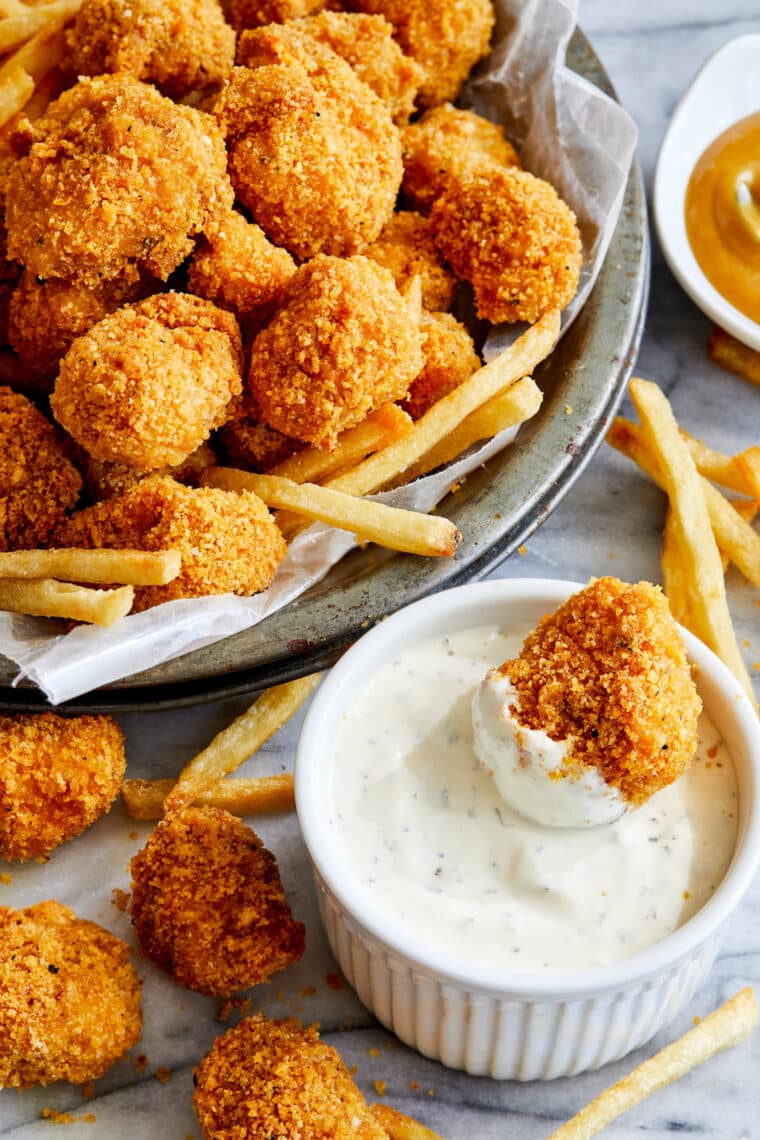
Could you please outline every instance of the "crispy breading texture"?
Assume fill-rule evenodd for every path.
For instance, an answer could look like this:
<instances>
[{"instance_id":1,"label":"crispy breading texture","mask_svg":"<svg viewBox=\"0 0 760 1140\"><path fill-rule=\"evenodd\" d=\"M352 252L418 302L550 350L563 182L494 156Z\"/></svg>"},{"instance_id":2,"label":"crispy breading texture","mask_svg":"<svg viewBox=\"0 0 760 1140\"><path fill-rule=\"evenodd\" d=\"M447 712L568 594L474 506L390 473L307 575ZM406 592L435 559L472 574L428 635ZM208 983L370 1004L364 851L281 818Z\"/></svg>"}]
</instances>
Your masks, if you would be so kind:
<instances>
[{"instance_id":1,"label":"crispy breading texture","mask_svg":"<svg viewBox=\"0 0 760 1140\"><path fill-rule=\"evenodd\" d=\"M378 262L391 272L399 290L404 293L415 277L420 277L422 289L422 305L429 310L447 310L452 302L456 285L456 278L443 264L434 243L429 219L413 211L402 211L393 214L377 240L366 248L364 255Z\"/></svg>"},{"instance_id":2,"label":"crispy breading texture","mask_svg":"<svg viewBox=\"0 0 760 1140\"><path fill-rule=\"evenodd\" d=\"M77 278L93 287L116 277L137 280L142 269L164 281L192 250L195 235L211 232L232 207L233 193L226 171L226 155L222 137L211 118L191 108L179 106L131 76L120 74L83 79L62 94L37 121L17 130L17 145L29 149L10 169L6 199L9 256L20 261L31 273L47 278Z\"/></svg>"},{"instance_id":3,"label":"crispy breading texture","mask_svg":"<svg viewBox=\"0 0 760 1140\"><path fill-rule=\"evenodd\" d=\"M238 197L273 241L303 259L322 253L350 255L377 237L393 211L403 171L400 136L385 105L332 49L287 26L271 25L245 34L244 67L236 67L213 110L227 141L230 176Z\"/></svg>"},{"instance_id":4,"label":"crispy breading texture","mask_svg":"<svg viewBox=\"0 0 760 1140\"><path fill-rule=\"evenodd\" d=\"M193 1101L206 1140L250 1140L253 1136L279 1140L386 1140L386 1133L373 1116L336 1050L322 1041L314 1028L303 1029L296 1020L270 1021L258 1016L246 1019L218 1038L194 1074L195 1091Z\"/></svg>"},{"instance_id":5,"label":"crispy breading texture","mask_svg":"<svg viewBox=\"0 0 760 1140\"><path fill-rule=\"evenodd\" d=\"M293 26L299 31L328 46L350 65L358 77L372 89L388 106L394 122L398 125L406 124L414 110L415 98L425 76L424 68L403 52L393 35L393 27L383 16L346 12L323 11L315 15L298 20Z\"/></svg>"},{"instance_id":6,"label":"crispy breading texture","mask_svg":"<svg viewBox=\"0 0 760 1140\"><path fill-rule=\"evenodd\" d=\"M465 381L482 366L471 337L465 326L448 313L423 314L420 326L423 337L424 366L412 383L407 397L401 404L413 419L419 419L431 406Z\"/></svg>"},{"instance_id":7,"label":"crispy breading texture","mask_svg":"<svg viewBox=\"0 0 760 1140\"><path fill-rule=\"evenodd\" d=\"M57 846L78 835L109 810L118 793L125 769L124 738L117 724L106 716L66 718L45 712L39 716L0 716L0 857L9 860L45 859Z\"/></svg>"},{"instance_id":8,"label":"crispy breading texture","mask_svg":"<svg viewBox=\"0 0 760 1140\"><path fill-rule=\"evenodd\" d=\"M105 73L126 72L141 80L153 83L166 95L178 99L192 91L222 82L233 66L235 49L235 32L227 23L218 0L84 0L67 35L70 65L77 75L93 76Z\"/></svg>"},{"instance_id":9,"label":"crispy breading texture","mask_svg":"<svg viewBox=\"0 0 760 1140\"><path fill-rule=\"evenodd\" d=\"M220 430L218 438L234 466L260 473L266 472L305 447L304 443L288 436L260 422L253 416L244 415L230 421Z\"/></svg>"},{"instance_id":10,"label":"crispy breading texture","mask_svg":"<svg viewBox=\"0 0 760 1140\"><path fill-rule=\"evenodd\" d=\"M73 343L62 362L50 406L57 421L97 460L125 464L144 472L182 463L229 415L230 402L242 391L242 348L239 328L234 316L200 297L168 292L125 307L106 317Z\"/></svg>"},{"instance_id":11,"label":"crispy breading texture","mask_svg":"<svg viewBox=\"0 0 760 1140\"><path fill-rule=\"evenodd\" d=\"M285 434L318 445L331 446L341 431L362 421L373 408L404 397L423 364L420 330L397 290L389 271L362 256L345 259L321 256L300 267L287 287L284 306L252 345L249 382L253 414Z\"/></svg>"},{"instance_id":12,"label":"crispy breading texture","mask_svg":"<svg viewBox=\"0 0 760 1140\"><path fill-rule=\"evenodd\" d=\"M0 550L22 549L45 545L52 531L75 505L82 487L81 475L67 457L54 427L28 399L6 387L0 387Z\"/></svg>"},{"instance_id":13,"label":"crispy breading texture","mask_svg":"<svg viewBox=\"0 0 760 1140\"><path fill-rule=\"evenodd\" d=\"M419 120L406 126L402 131L404 174L402 188L404 197L423 213L427 213L437 199L452 182L481 165L520 166L520 160L512 144L505 138L502 127L469 110L458 109L448 102L424 113Z\"/></svg>"},{"instance_id":14,"label":"crispy breading texture","mask_svg":"<svg viewBox=\"0 0 760 1140\"><path fill-rule=\"evenodd\" d=\"M678 778L688 768L696 751L698 718L701 706L680 634L660 588L644 581L633 586L610 577L598 579L543 619L526 639L519 657L500 666L519 694L511 710L526 727L543 730L554 740L573 739L567 762L569 766L595 766L608 784L619 788L625 798L636 806Z\"/></svg>"},{"instance_id":15,"label":"crispy breading texture","mask_svg":"<svg viewBox=\"0 0 760 1140\"><path fill-rule=\"evenodd\" d=\"M363 12L383 15L394 27L396 37L402 48L423 67L426 76L419 93L418 102L421 107L431 107L457 97L462 85L475 64L488 53L495 16L492 0L397 0L351 0L350 6Z\"/></svg>"},{"instance_id":16,"label":"crispy breading texture","mask_svg":"<svg viewBox=\"0 0 760 1140\"><path fill-rule=\"evenodd\" d=\"M283 23L288 20L305 17L318 12L325 8L329 0L229 0L228 15L231 22L238 32L272 23Z\"/></svg>"},{"instance_id":17,"label":"crispy breading texture","mask_svg":"<svg viewBox=\"0 0 760 1140\"><path fill-rule=\"evenodd\" d=\"M205 994L224 996L264 981L302 956L304 948L304 926L293 920L281 883L275 859L249 827L226 811L208 807L191 807L166 817L153 832L142 851L131 860L132 886L130 913L143 949L153 960L185 986Z\"/></svg>"},{"instance_id":18,"label":"crispy breading texture","mask_svg":"<svg viewBox=\"0 0 760 1140\"><path fill-rule=\"evenodd\" d=\"M520 169L488 166L457 178L436 202L430 214L435 242L440 254L451 264L456 274L473 284L478 315L493 322L535 321L546 311L565 308L577 291L582 260L582 246L574 213L549 183Z\"/></svg>"},{"instance_id":19,"label":"crispy breading texture","mask_svg":"<svg viewBox=\"0 0 760 1140\"><path fill-rule=\"evenodd\" d=\"M201 473L209 467L217 465L218 459L217 453L209 443L203 443L184 460L181 464L146 475L126 465L99 461L85 454L80 466L88 495L95 501L111 499L121 494L152 474L169 476L176 481L191 486L197 486Z\"/></svg>"},{"instance_id":20,"label":"crispy breading texture","mask_svg":"<svg viewBox=\"0 0 760 1140\"><path fill-rule=\"evenodd\" d=\"M135 587L134 613L169 600L232 592L247 597L268 587L285 552L285 542L265 505L253 492L230 493L209 488L188 488L168 477L150 476L119 496L76 513L55 532L56 545L151 550L179 549L183 558L180 574L167 585Z\"/></svg>"},{"instance_id":21,"label":"crispy breading texture","mask_svg":"<svg viewBox=\"0 0 760 1140\"><path fill-rule=\"evenodd\" d=\"M100 1077L138 1041L142 1027L139 981L131 965L126 944L96 924L78 918L69 908L51 900L20 910L0 908L0 1064L0 1087L19 1087L65 1080L78 1084Z\"/></svg>"}]
</instances>

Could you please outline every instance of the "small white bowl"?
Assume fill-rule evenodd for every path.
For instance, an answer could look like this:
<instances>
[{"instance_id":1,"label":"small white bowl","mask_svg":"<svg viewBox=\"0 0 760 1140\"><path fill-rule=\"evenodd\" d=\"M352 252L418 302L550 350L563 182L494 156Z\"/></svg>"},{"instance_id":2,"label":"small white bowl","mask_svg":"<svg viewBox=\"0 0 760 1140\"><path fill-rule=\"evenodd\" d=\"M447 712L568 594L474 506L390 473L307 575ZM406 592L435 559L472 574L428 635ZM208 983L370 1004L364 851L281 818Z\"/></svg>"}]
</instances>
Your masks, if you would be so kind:
<instances>
[{"instance_id":1,"label":"small white bowl","mask_svg":"<svg viewBox=\"0 0 760 1140\"><path fill-rule=\"evenodd\" d=\"M402 648L422 639L477 626L532 625L582 586L570 582L539 579L497 580L440 592L400 611L360 639L340 660L320 688L305 721L297 749L296 792L298 816L315 875L322 918L337 962L364 1004L406 1044L451 1067L500 1079L552 1079L599 1067L644 1044L689 1002L713 963L725 923L749 885L760 858L760 726L749 701L727 668L693 636L682 630L690 659L697 667L701 697L733 757L739 794L739 823L735 852L724 880L706 905L688 922L659 943L620 962L582 970L541 972L471 966L442 947L430 948L379 909L365 887L351 873L328 825L331 748L343 715L381 665Z\"/></svg>"},{"instance_id":2,"label":"small white bowl","mask_svg":"<svg viewBox=\"0 0 760 1140\"><path fill-rule=\"evenodd\" d=\"M687 187L694 166L708 145L732 124L760 110L760 34L749 34L730 41L709 58L699 71L678 104L661 147L655 172L653 197L654 217L660 243L671 270L683 288L702 311L735 337L753 349L760 351L760 325L737 309L721 295L704 274L693 253L687 237L684 206Z\"/></svg>"}]
</instances>

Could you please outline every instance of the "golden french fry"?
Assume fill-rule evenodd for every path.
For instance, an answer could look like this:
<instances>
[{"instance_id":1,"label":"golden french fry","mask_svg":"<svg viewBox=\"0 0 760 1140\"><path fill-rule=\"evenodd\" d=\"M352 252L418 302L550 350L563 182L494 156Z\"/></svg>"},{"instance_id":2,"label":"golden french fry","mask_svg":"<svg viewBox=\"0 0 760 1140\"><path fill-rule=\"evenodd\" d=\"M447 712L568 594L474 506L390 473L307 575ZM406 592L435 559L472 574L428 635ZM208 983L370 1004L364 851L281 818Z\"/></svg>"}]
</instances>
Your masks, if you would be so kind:
<instances>
[{"instance_id":1,"label":"golden french fry","mask_svg":"<svg viewBox=\"0 0 760 1140\"><path fill-rule=\"evenodd\" d=\"M653 454L672 507L692 590L690 591L697 633L730 669L754 703L753 689L737 643L727 603L722 567L707 505L708 491L721 497L719 492L699 475L679 431L668 400L656 384L636 378L631 381L629 391L640 418L642 432ZM738 526L743 522L729 505L729 511Z\"/></svg>"},{"instance_id":2,"label":"golden french fry","mask_svg":"<svg viewBox=\"0 0 760 1140\"><path fill-rule=\"evenodd\" d=\"M295 806L294 783L292 774L288 773L253 778L227 777L197 797L193 802L222 809L239 816L292 810ZM137 779L128 779L123 782L121 790L122 801L128 814L135 819L145 821L162 819L165 801L177 783L172 779L143 780Z\"/></svg>"},{"instance_id":3,"label":"golden french fry","mask_svg":"<svg viewBox=\"0 0 760 1140\"><path fill-rule=\"evenodd\" d=\"M752 987L746 987L681 1037L635 1068L629 1075L612 1085L572 1118L553 1132L547 1140L586 1140L622 1114L641 1102L648 1096L680 1078L718 1053L743 1041L758 1024L758 1007Z\"/></svg>"},{"instance_id":4,"label":"golden french fry","mask_svg":"<svg viewBox=\"0 0 760 1140\"><path fill-rule=\"evenodd\" d=\"M87 549L64 549L32 550L0 552L0 579L11 577L35 579L42 578L54 578L77 582L105 584L124 584L145 586L166 584L177 576L181 567L181 553L176 550L149 552L137 550Z\"/></svg>"},{"instance_id":5,"label":"golden french fry","mask_svg":"<svg viewBox=\"0 0 760 1140\"><path fill-rule=\"evenodd\" d=\"M386 1105L374 1104L369 1107L372 1114L391 1140L443 1140L440 1136L398 1110Z\"/></svg>"},{"instance_id":6,"label":"golden french fry","mask_svg":"<svg viewBox=\"0 0 760 1140\"><path fill-rule=\"evenodd\" d=\"M35 86L34 78L21 66L16 66L6 77L0 85L0 125L5 124L27 104L34 92Z\"/></svg>"},{"instance_id":7,"label":"golden french fry","mask_svg":"<svg viewBox=\"0 0 760 1140\"><path fill-rule=\"evenodd\" d=\"M297 484L277 476L255 474L224 468L209 468L203 474L202 483L230 491L252 490L270 507L282 508L354 533L360 538L398 551L427 556L450 556L454 554L460 535L453 523L444 518L396 508L363 499L314 484Z\"/></svg>"},{"instance_id":8,"label":"golden french fry","mask_svg":"<svg viewBox=\"0 0 760 1140\"><path fill-rule=\"evenodd\" d=\"M682 429L681 435L700 474L707 478L741 494L753 495L753 488L743 472L736 458L714 450Z\"/></svg>"},{"instance_id":9,"label":"golden french fry","mask_svg":"<svg viewBox=\"0 0 760 1140\"><path fill-rule=\"evenodd\" d=\"M748 492L755 500L760 500L760 447L754 446L746 449L735 456L734 460L749 488Z\"/></svg>"},{"instance_id":10,"label":"golden french fry","mask_svg":"<svg viewBox=\"0 0 760 1140\"><path fill-rule=\"evenodd\" d=\"M7 81L8 77L16 67L21 67L32 76L36 83L40 83L51 70L62 62L65 52L65 40L63 31L44 28L6 59L0 66L0 86Z\"/></svg>"},{"instance_id":11,"label":"golden french fry","mask_svg":"<svg viewBox=\"0 0 760 1140\"><path fill-rule=\"evenodd\" d=\"M30 580L9 578L0 580L0 610L36 616L62 618L106 626L110 625L130 612L134 598L134 591L131 585L112 590L94 590L51 579Z\"/></svg>"},{"instance_id":12,"label":"golden french fry","mask_svg":"<svg viewBox=\"0 0 760 1140\"><path fill-rule=\"evenodd\" d=\"M680 536L677 530L677 522L672 508L668 507L664 529L661 557L664 589L674 618L685 627L696 633L689 591L689 578L683 560L680 542Z\"/></svg>"},{"instance_id":13,"label":"golden french fry","mask_svg":"<svg viewBox=\"0 0 760 1140\"><path fill-rule=\"evenodd\" d=\"M319 682L321 674L313 674L266 690L249 709L215 737L181 772L176 784L167 797L164 806L166 814L180 810L214 787L247 759L294 715Z\"/></svg>"},{"instance_id":14,"label":"golden french fry","mask_svg":"<svg viewBox=\"0 0 760 1140\"><path fill-rule=\"evenodd\" d=\"M737 340L718 326L713 326L708 343L708 353L713 362L727 370L732 372L753 383L760 385L760 354Z\"/></svg>"},{"instance_id":15,"label":"golden french fry","mask_svg":"<svg viewBox=\"0 0 760 1140\"><path fill-rule=\"evenodd\" d=\"M24 11L17 10L14 14L0 20L0 52L8 52L29 40L33 36L44 31L57 31L75 15L81 6L82 0L51 0L51 2L33 7L29 7Z\"/></svg>"},{"instance_id":16,"label":"golden french fry","mask_svg":"<svg viewBox=\"0 0 760 1140\"><path fill-rule=\"evenodd\" d=\"M453 431L458 424L483 404L510 388L523 377L529 376L554 347L560 330L560 316L556 310L544 315L505 351L432 406L416 423L408 436L383 449L347 473L330 481L326 486L355 495L366 495L379 490L389 482L405 472L419 459Z\"/></svg>"},{"instance_id":17,"label":"golden french fry","mask_svg":"<svg viewBox=\"0 0 760 1140\"><path fill-rule=\"evenodd\" d=\"M414 424L411 417L395 404L387 404L373 412L360 424L341 433L334 449L330 451L321 448L311 447L295 454L271 469L267 474L288 478L297 483L311 482L318 483L348 465L354 464L371 453L410 433Z\"/></svg>"}]
</instances>

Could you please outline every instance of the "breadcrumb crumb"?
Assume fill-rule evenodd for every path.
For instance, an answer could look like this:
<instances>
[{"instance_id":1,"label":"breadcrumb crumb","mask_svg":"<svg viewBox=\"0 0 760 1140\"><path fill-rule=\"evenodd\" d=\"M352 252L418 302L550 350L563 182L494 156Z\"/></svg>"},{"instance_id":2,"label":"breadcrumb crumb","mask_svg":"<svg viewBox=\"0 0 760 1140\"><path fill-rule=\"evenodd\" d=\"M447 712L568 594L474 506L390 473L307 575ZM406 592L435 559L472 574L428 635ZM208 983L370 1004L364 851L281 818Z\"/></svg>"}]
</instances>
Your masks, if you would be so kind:
<instances>
[{"instance_id":1,"label":"breadcrumb crumb","mask_svg":"<svg viewBox=\"0 0 760 1140\"><path fill-rule=\"evenodd\" d=\"M420 277L422 289L422 303L425 309L433 311L448 309L452 302L457 281L440 259L433 240L429 219L413 211L401 211L393 215L376 241L367 247L363 254L390 270L400 292L404 293L415 277Z\"/></svg>"}]
</instances>

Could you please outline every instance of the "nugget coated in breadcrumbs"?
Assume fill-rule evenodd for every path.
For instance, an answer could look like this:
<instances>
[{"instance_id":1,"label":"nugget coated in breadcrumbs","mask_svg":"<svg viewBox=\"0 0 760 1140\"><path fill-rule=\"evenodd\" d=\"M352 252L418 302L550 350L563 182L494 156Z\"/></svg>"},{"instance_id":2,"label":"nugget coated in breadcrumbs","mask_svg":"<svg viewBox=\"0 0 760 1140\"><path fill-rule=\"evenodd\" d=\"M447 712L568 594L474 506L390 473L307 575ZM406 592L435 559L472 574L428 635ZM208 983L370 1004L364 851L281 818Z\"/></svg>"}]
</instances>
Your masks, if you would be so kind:
<instances>
[{"instance_id":1,"label":"nugget coated in breadcrumbs","mask_svg":"<svg viewBox=\"0 0 760 1140\"><path fill-rule=\"evenodd\" d=\"M100 461L86 455L80 463L80 467L88 496L96 502L114 498L133 487L144 479L157 475L169 476L177 482L193 487L197 486L202 473L209 467L217 465L218 456L214 448L208 443L203 443L179 465L149 474L140 472L126 465Z\"/></svg>"},{"instance_id":2,"label":"nugget coated in breadcrumbs","mask_svg":"<svg viewBox=\"0 0 760 1140\"><path fill-rule=\"evenodd\" d=\"M407 397L401 405L414 420L418 419L436 402L459 386L481 367L481 362L475 350L472 339L466 327L448 313L423 314L420 326L423 337L424 367L412 383Z\"/></svg>"},{"instance_id":3,"label":"nugget coated in breadcrumbs","mask_svg":"<svg viewBox=\"0 0 760 1140\"><path fill-rule=\"evenodd\" d=\"M456 278L444 265L436 249L433 239L429 219L413 211L401 211L393 215L376 241L366 248L364 255L378 262L391 272L400 292L404 293L415 277L420 277L422 289L422 305L429 310L447 310L452 302L456 285Z\"/></svg>"},{"instance_id":4,"label":"nugget coated in breadcrumbs","mask_svg":"<svg viewBox=\"0 0 760 1140\"><path fill-rule=\"evenodd\" d=\"M50 405L56 419L89 454L99 460L129 465L142 472L181 463L230 416L230 403L242 390L242 344L236 317L205 300L188 294L166 293L124 307L106 317L73 343L62 362Z\"/></svg>"},{"instance_id":5,"label":"nugget coated in breadcrumbs","mask_svg":"<svg viewBox=\"0 0 760 1140\"><path fill-rule=\"evenodd\" d=\"M45 713L38 715L0 716L0 857L9 860L45 859L57 846L78 835L109 810L118 792L125 769L124 737L117 724L107 716L86 716L70 718Z\"/></svg>"},{"instance_id":6,"label":"nugget coated in breadcrumbs","mask_svg":"<svg viewBox=\"0 0 760 1140\"><path fill-rule=\"evenodd\" d=\"M66 456L63 446L54 427L28 399L6 387L0 387L0 551L22 549L45 545L51 533L77 501L83 484L80 474Z\"/></svg>"},{"instance_id":7,"label":"nugget coated in breadcrumbs","mask_svg":"<svg viewBox=\"0 0 760 1140\"><path fill-rule=\"evenodd\" d=\"M493 322L535 321L546 311L565 308L577 291L582 261L581 240L574 213L549 183L522 170L511 168L481 167L451 185L433 207L430 217L437 250L452 266L457 275L472 283L478 315Z\"/></svg>"},{"instance_id":8,"label":"nugget coated in breadcrumbs","mask_svg":"<svg viewBox=\"0 0 760 1140\"><path fill-rule=\"evenodd\" d=\"M51 900L20 910L0 907L0 1072L0 1087L22 1087L64 1080L79 1084L99 1078L135 1044L142 1030L140 1003L141 984L131 966L127 944L97 925L77 917L69 908Z\"/></svg>"},{"instance_id":9,"label":"nugget coated in breadcrumbs","mask_svg":"<svg viewBox=\"0 0 760 1140\"><path fill-rule=\"evenodd\" d=\"M325 8L329 0L229 0L228 16L235 29L239 32L248 29L275 23L283 23L288 20L302 18L318 12Z\"/></svg>"},{"instance_id":10,"label":"nugget coated in breadcrumbs","mask_svg":"<svg viewBox=\"0 0 760 1140\"><path fill-rule=\"evenodd\" d=\"M233 493L210 488L188 488L167 477L152 476L112 499L78 512L65 522L55 535L55 545L91 548L130 548L152 551L179 549L182 559L180 574L164 586L135 587L134 613L174 599L232 592L246 597L265 589L270 583L287 547L265 504L252 492Z\"/></svg>"},{"instance_id":11,"label":"nugget coated in breadcrumbs","mask_svg":"<svg viewBox=\"0 0 760 1140\"><path fill-rule=\"evenodd\" d=\"M253 343L248 383L254 415L284 434L317 445L332 446L340 432L362 421L370 411L382 404L404 398L412 381L422 368L421 336L417 321L412 317L388 270L362 256L345 259L321 256L300 267L288 285L284 306Z\"/></svg>"},{"instance_id":12,"label":"nugget coated in breadcrumbs","mask_svg":"<svg viewBox=\"0 0 760 1140\"><path fill-rule=\"evenodd\" d=\"M305 447L305 443L285 435L271 427L258 421L254 416L243 416L229 421L218 433L218 438L231 462L235 466L259 473L263 473L276 466Z\"/></svg>"},{"instance_id":13,"label":"nugget coated in breadcrumbs","mask_svg":"<svg viewBox=\"0 0 760 1140\"><path fill-rule=\"evenodd\" d=\"M498 166L520 166L520 160L512 144L505 138L502 127L469 110L459 109L447 102L424 113L419 120L402 129L404 174L402 188L404 198L426 214L451 182L482 164L494 164Z\"/></svg>"},{"instance_id":14,"label":"nugget coated in breadcrumbs","mask_svg":"<svg viewBox=\"0 0 760 1140\"><path fill-rule=\"evenodd\" d=\"M618 787L625 798L636 806L678 778L688 768L696 751L698 718L701 706L680 634L660 588L644 581L633 585L608 577L593 582L539 622L537 629L526 638L519 657L500 666L518 692L511 710L523 726L544 731L554 740L573 740L566 764L596 767L608 785Z\"/></svg>"},{"instance_id":15,"label":"nugget coated in breadcrumbs","mask_svg":"<svg viewBox=\"0 0 760 1140\"><path fill-rule=\"evenodd\" d=\"M315 1028L302 1028L296 1020L270 1021L258 1016L246 1019L218 1038L194 1074L195 1091L193 1101L206 1140L250 1140L255 1137L277 1140L387 1140L386 1133L371 1114L365 1100L336 1050L321 1040Z\"/></svg>"},{"instance_id":16,"label":"nugget coated in breadcrumbs","mask_svg":"<svg viewBox=\"0 0 760 1140\"><path fill-rule=\"evenodd\" d=\"M93 287L116 277L137 281L142 270L163 280L191 253L196 235L210 232L232 207L233 193L227 174L225 144L212 118L189 107L177 105L151 87L125 74L82 79L53 102L41 118L27 125L18 145L29 149L10 169L6 199L9 256L21 262L31 273L47 278L76 278Z\"/></svg>"},{"instance_id":17,"label":"nugget coated in breadcrumbs","mask_svg":"<svg viewBox=\"0 0 760 1140\"><path fill-rule=\"evenodd\" d=\"M164 94L178 100L193 90L222 82L233 66L235 50L234 28L227 24L219 0L84 0L66 36L70 62L75 74L92 76L107 73L126 72L141 80L155 84Z\"/></svg>"},{"instance_id":18,"label":"nugget coated in breadcrumbs","mask_svg":"<svg viewBox=\"0 0 760 1140\"><path fill-rule=\"evenodd\" d=\"M250 828L226 811L205 807L191 807L166 817L155 829L142 851L131 860L132 886L130 913L143 949L160 966L182 984L201 993L224 996L267 980L271 975L301 958L304 948L304 926L293 919L283 891L275 858Z\"/></svg>"}]
</instances>

